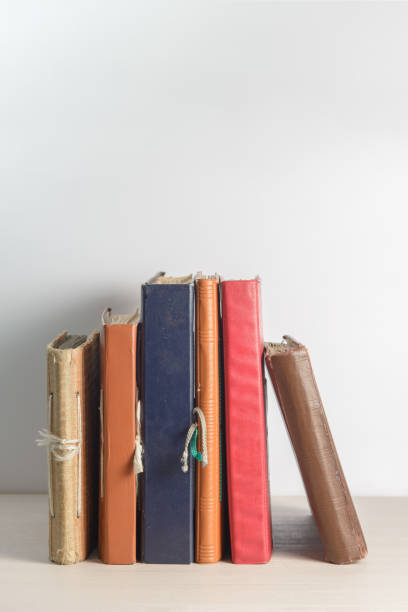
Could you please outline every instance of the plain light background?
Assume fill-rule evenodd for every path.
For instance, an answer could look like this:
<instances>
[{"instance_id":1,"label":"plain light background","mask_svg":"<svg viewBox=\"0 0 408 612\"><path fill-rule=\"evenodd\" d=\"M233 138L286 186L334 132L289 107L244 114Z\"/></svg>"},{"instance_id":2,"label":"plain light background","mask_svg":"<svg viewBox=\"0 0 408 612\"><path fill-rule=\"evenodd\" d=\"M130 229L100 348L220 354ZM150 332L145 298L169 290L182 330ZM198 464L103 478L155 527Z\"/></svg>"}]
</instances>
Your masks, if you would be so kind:
<instances>
[{"instance_id":1,"label":"plain light background","mask_svg":"<svg viewBox=\"0 0 408 612\"><path fill-rule=\"evenodd\" d=\"M12 1L0 3L1 237L1 365L0 491L9 492L46 491L46 455L34 445L37 429L46 425L45 345L64 328L80 333L99 327L100 313L107 304L120 312L132 311L140 300L140 283L162 268L172 274L218 271L227 278L262 275L265 340L277 340L288 332L308 345L331 429L353 494L407 495L407 289L408 35L408 4L385 3L313 3L77 1ZM272 389L269 385L270 482L272 494L295 494L304 491Z\"/></svg>"}]
</instances>

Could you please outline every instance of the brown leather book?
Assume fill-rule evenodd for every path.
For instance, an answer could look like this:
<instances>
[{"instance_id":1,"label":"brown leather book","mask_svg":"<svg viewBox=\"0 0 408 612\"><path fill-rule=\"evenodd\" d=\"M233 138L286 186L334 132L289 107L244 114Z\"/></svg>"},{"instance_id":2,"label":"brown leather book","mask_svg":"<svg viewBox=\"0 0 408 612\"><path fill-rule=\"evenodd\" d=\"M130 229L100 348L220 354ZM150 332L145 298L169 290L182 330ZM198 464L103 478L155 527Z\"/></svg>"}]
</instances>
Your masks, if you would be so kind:
<instances>
[{"instance_id":1,"label":"brown leather book","mask_svg":"<svg viewBox=\"0 0 408 612\"><path fill-rule=\"evenodd\" d=\"M338 564L345 564L364 558L368 552L364 537L331 434L314 376L308 352L305 347L288 336L284 336L284 342L276 344L265 343L265 355L267 367L277 396L298 462L311 508L322 540L327 561Z\"/></svg>"},{"instance_id":2,"label":"brown leather book","mask_svg":"<svg viewBox=\"0 0 408 612\"><path fill-rule=\"evenodd\" d=\"M138 312L134 315L112 315L109 308L102 315L103 329L101 336L101 390L100 413L101 422L100 451L99 541L99 555L104 562L110 564L131 564L136 562L136 502L137 486L134 464L136 438L138 431L136 424L137 412L136 358Z\"/></svg>"},{"instance_id":3,"label":"brown leather book","mask_svg":"<svg viewBox=\"0 0 408 612\"><path fill-rule=\"evenodd\" d=\"M99 389L99 332L94 332L89 335L72 335L64 332L47 346L48 430L39 431L41 438L36 442L41 446L46 446L48 450L49 494L49 552L50 560L60 564L71 564L84 560L88 555L96 542L97 524L97 477L98 465L97 458L98 446L97 442Z\"/></svg>"},{"instance_id":4,"label":"brown leather book","mask_svg":"<svg viewBox=\"0 0 408 612\"><path fill-rule=\"evenodd\" d=\"M222 517L220 421L220 384L219 329L219 283L217 277L197 277L195 285L196 297L196 401L204 416L206 427L208 462L206 466L200 461L196 461L196 531L195 560L199 563L214 563L220 560L222 555ZM198 418L198 448L203 452L201 420Z\"/></svg>"}]
</instances>

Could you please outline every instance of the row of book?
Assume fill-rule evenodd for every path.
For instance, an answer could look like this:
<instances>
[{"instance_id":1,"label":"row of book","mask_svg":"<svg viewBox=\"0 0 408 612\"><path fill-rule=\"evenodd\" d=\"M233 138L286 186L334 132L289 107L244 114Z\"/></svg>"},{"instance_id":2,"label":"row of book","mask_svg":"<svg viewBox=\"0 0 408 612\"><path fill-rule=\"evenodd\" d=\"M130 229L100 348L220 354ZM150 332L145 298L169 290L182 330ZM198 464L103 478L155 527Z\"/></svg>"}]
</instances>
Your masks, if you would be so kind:
<instances>
[{"instance_id":1,"label":"row of book","mask_svg":"<svg viewBox=\"0 0 408 612\"><path fill-rule=\"evenodd\" d=\"M109 308L102 314L102 331L85 336L63 333L48 345L48 429L40 431L39 445L47 446L49 479L50 560L66 565L85 559L98 539L99 557L108 564L155 563L216 563L228 554L234 563L267 563L273 550L268 476L265 362L291 438L328 561L345 564L366 556L365 541L325 416L306 348L288 336L277 344L262 342L260 279L221 281L218 275L174 278L160 273L142 286L142 315L114 315Z\"/></svg>"}]
</instances>

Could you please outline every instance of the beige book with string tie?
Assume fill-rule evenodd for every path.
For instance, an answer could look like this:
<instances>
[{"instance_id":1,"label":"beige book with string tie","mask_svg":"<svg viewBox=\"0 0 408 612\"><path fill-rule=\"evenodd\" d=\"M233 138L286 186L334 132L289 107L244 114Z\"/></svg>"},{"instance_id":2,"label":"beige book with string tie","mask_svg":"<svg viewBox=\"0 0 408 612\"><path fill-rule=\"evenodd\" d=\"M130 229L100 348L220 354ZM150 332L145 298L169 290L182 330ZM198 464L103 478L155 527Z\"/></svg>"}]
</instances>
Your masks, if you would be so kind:
<instances>
[{"instance_id":1,"label":"beige book with string tie","mask_svg":"<svg viewBox=\"0 0 408 612\"><path fill-rule=\"evenodd\" d=\"M89 336L73 335L64 332L48 345L47 354L48 430L41 430L38 445L47 447L48 460L49 516L49 554L50 560L60 564L71 564L85 559L94 546L97 532L98 441L99 369L99 332L93 332Z\"/></svg>"}]
</instances>

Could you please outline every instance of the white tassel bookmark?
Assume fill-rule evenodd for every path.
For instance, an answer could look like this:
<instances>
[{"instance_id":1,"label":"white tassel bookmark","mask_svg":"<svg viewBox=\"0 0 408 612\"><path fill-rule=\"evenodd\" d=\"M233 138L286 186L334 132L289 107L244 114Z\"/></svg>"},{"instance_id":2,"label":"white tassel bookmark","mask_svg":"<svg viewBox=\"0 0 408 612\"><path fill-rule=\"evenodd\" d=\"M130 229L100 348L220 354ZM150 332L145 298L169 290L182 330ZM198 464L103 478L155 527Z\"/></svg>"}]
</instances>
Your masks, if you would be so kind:
<instances>
[{"instance_id":1,"label":"white tassel bookmark","mask_svg":"<svg viewBox=\"0 0 408 612\"><path fill-rule=\"evenodd\" d=\"M137 474L144 472L143 465L142 457L143 453L143 447L141 441L140 435L137 435L135 441L135 449L133 463L133 468L135 475L139 475Z\"/></svg>"}]
</instances>

